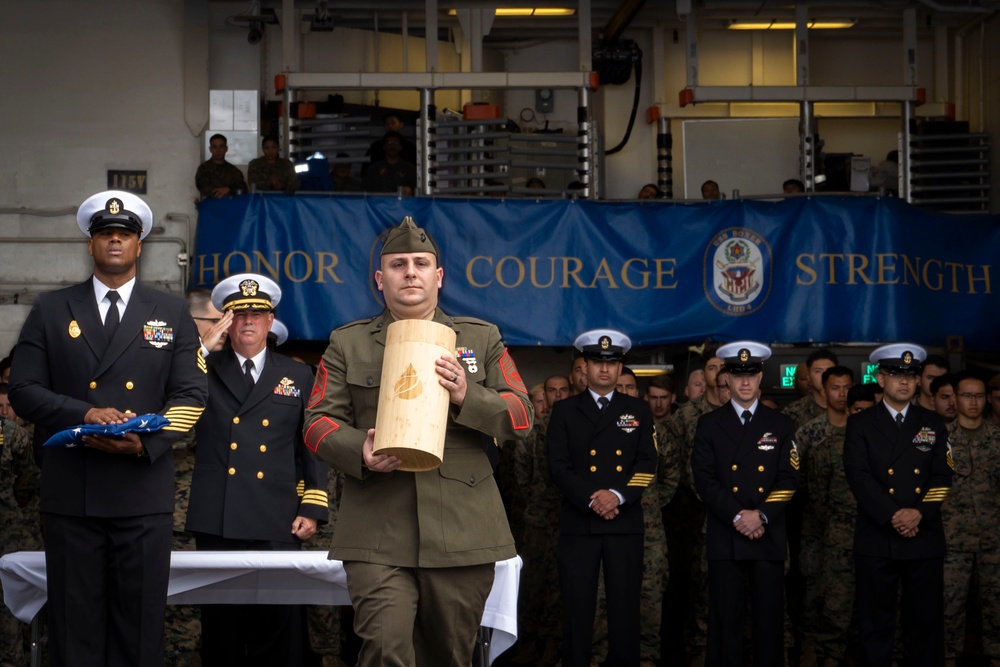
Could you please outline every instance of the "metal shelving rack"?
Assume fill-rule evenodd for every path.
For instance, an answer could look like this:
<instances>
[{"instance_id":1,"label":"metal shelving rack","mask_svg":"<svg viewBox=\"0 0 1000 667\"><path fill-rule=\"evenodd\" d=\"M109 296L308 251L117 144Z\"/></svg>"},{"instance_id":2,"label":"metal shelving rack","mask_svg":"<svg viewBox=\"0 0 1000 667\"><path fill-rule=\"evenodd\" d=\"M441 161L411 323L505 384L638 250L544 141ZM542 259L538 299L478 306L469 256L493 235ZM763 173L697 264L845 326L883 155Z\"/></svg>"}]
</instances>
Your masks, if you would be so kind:
<instances>
[{"instance_id":1,"label":"metal shelving rack","mask_svg":"<svg viewBox=\"0 0 1000 667\"><path fill-rule=\"evenodd\" d=\"M913 203L934 210L951 213L988 213L990 209L991 190L990 179L990 147L988 134L963 132L954 134L910 135L910 152L909 190Z\"/></svg>"}]
</instances>

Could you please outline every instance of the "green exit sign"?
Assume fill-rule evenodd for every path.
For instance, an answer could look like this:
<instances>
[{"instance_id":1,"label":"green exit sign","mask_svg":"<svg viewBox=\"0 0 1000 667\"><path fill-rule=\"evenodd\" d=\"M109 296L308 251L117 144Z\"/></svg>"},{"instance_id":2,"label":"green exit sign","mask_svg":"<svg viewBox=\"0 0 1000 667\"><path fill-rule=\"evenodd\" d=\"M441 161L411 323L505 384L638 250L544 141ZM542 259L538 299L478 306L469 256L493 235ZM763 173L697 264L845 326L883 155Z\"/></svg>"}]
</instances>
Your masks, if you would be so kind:
<instances>
[{"instance_id":1,"label":"green exit sign","mask_svg":"<svg viewBox=\"0 0 1000 667\"><path fill-rule=\"evenodd\" d=\"M794 388L795 380L795 375L798 364L783 364L780 366L781 388Z\"/></svg>"},{"instance_id":2,"label":"green exit sign","mask_svg":"<svg viewBox=\"0 0 1000 667\"><path fill-rule=\"evenodd\" d=\"M878 363L866 362L862 362L861 367L861 384L877 383L876 376L878 369Z\"/></svg>"}]
</instances>

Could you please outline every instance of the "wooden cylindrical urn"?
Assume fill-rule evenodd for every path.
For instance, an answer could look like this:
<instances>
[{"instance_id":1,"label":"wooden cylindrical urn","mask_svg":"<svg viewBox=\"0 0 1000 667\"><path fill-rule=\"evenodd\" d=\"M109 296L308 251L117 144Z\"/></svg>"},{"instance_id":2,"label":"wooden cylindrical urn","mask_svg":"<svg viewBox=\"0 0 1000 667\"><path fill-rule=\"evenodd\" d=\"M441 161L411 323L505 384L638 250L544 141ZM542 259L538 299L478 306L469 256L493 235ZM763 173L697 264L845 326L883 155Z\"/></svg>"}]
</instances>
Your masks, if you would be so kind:
<instances>
[{"instance_id":1,"label":"wooden cylindrical urn","mask_svg":"<svg viewBox=\"0 0 1000 667\"><path fill-rule=\"evenodd\" d=\"M442 463L448 414L449 392L440 384L435 363L441 355L455 353L456 332L447 326L428 320L401 320L389 324L382 370L374 446L375 453L397 456L403 462L399 469L406 471L424 471L436 469Z\"/></svg>"}]
</instances>

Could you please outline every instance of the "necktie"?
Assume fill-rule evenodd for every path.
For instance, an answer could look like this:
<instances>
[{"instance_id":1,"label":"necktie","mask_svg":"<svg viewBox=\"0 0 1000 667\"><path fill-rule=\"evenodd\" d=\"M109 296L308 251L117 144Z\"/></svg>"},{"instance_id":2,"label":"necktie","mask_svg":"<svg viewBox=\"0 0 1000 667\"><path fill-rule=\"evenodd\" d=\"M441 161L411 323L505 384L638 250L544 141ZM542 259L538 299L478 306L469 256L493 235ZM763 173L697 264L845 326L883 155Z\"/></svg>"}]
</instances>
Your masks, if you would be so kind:
<instances>
[{"instance_id":1,"label":"necktie","mask_svg":"<svg viewBox=\"0 0 1000 667\"><path fill-rule=\"evenodd\" d=\"M244 372L244 376L248 391L252 390L255 384L252 372L255 367L254 360L248 359L243 363Z\"/></svg>"},{"instance_id":2,"label":"necktie","mask_svg":"<svg viewBox=\"0 0 1000 667\"><path fill-rule=\"evenodd\" d=\"M752 417L752 413L748 410L743 410L741 417L743 421L744 426L749 423Z\"/></svg>"},{"instance_id":3,"label":"necktie","mask_svg":"<svg viewBox=\"0 0 1000 667\"><path fill-rule=\"evenodd\" d=\"M904 422L904 416L901 412L896 415L895 419L897 426L901 428Z\"/></svg>"},{"instance_id":4,"label":"necktie","mask_svg":"<svg viewBox=\"0 0 1000 667\"><path fill-rule=\"evenodd\" d=\"M120 316L118 308L119 293L115 290L111 290L107 293L107 297L111 304L106 315L104 324L107 338L110 342L120 322Z\"/></svg>"},{"instance_id":5,"label":"necktie","mask_svg":"<svg viewBox=\"0 0 1000 667\"><path fill-rule=\"evenodd\" d=\"M598 403L601 411L603 411L608 405L610 401L606 396L602 396L598 398Z\"/></svg>"}]
</instances>

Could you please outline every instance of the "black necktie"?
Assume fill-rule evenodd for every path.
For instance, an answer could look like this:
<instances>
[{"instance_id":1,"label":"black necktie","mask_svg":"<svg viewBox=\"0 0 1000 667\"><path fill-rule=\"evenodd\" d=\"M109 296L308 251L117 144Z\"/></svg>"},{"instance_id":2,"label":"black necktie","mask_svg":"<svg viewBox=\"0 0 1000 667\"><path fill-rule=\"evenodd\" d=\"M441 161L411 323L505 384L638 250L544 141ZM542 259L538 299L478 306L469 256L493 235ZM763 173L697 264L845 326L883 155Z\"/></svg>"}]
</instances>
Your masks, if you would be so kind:
<instances>
[{"instance_id":1,"label":"black necktie","mask_svg":"<svg viewBox=\"0 0 1000 667\"><path fill-rule=\"evenodd\" d=\"M743 421L744 426L748 424L752 417L752 413L748 410L743 410L741 417Z\"/></svg>"},{"instance_id":2,"label":"black necktie","mask_svg":"<svg viewBox=\"0 0 1000 667\"><path fill-rule=\"evenodd\" d=\"M897 426L897 427L901 428L904 422L904 417L903 413L899 412L898 414L897 412L895 419Z\"/></svg>"},{"instance_id":3,"label":"black necktie","mask_svg":"<svg viewBox=\"0 0 1000 667\"><path fill-rule=\"evenodd\" d=\"M107 338L110 342L120 322L120 316L117 304L120 296L116 290L111 290L107 293L107 297L111 304L106 315L104 324Z\"/></svg>"},{"instance_id":4,"label":"black necktie","mask_svg":"<svg viewBox=\"0 0 1000 667\"><path fill-rule=\"evenodd\" d=\"M248 359L243 363L244 372L244 376L248 391L252 390L255 384L252 372L255 367L254 360Z\"/></svg>"},{"instance_id":5,"label":"black necktie","mask_svg":"<svg viewBox=\"0 0 1000 667\"><path fill-rule=\"evenodd\" d=\"M603 411L608 405L610 401L606 396L602 396L598 398L598 403L601 411Z\"/></svg>"}]
</instances>

